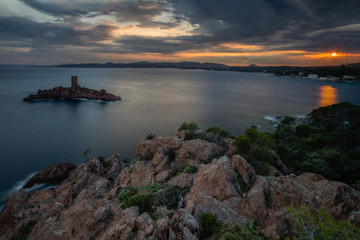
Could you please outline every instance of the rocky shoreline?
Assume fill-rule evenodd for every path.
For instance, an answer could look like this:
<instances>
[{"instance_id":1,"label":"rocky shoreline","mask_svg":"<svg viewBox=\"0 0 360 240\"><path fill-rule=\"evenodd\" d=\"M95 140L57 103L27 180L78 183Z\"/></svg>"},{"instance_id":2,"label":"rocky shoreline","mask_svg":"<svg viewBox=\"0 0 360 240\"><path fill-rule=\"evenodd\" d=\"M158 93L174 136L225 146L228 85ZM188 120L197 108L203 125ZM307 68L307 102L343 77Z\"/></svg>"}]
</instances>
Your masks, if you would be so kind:
<instances>
[{"instance_id":1,"label":"rocky shoreline","mask_svg":"<svg viewBox=\"0 0 360 240\"><path fill-rule=\"evenodd\" d=\"M0 217L0 240L7 240L19 233L22 226L32 225L26 239L137 239L205 239L203 226L200 219L203 213L212 213L221 222L231 224L243 224L253 219L266 239L283 238L289 234L290 223L287 217L287 208L303 206L312 211L319 209L326 212L336 219L345 219L360 227L360 192L341 182L330 181L317 174L305 173L297 176L289 171L282 163L276 153L271 156L270 176L260 176L246 160L238 154L231 138L217 137L216 140L188 139L189 131L184 130L173 136L166 136L140 140L136 150L136 160L121 159L117 153L106 159L88 158L87 162L74 169L70 166L64 171L49 168L39 173L35 182L42 182L42 176L48 179L69 175L58 187L29 193L23 188L14 193L1 212ZM150 196L153 202L148 210L134 206L126 207L122 200L123 194L135 189L138 196Z\"/></svg>"}]
</instances>

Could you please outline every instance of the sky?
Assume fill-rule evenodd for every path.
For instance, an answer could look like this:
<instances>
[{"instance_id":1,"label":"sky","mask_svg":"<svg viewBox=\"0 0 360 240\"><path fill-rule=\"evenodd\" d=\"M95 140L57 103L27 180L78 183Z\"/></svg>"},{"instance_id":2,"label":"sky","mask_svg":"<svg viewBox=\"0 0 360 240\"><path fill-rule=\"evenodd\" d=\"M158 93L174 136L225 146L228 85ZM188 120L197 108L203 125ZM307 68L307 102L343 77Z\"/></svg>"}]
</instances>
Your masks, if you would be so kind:
<instances>
[{"instance_id":1,"label":"sky","mask_svg":"<svg viewBox=\"0 0 360 240\"><path fill-rule=\"evenodd\" d=\"M95 63L118 62L126 63L140 61L162 62L167 61L175 62L186 61L211 62L242 66L250 64L256 64L264 66L273 65L291 65L302 66L337 65L348 63L360 62L360 0L131 0L0 0L0 64L20 64L45 65L71 63Z\"/></svg>"}]
</instances>

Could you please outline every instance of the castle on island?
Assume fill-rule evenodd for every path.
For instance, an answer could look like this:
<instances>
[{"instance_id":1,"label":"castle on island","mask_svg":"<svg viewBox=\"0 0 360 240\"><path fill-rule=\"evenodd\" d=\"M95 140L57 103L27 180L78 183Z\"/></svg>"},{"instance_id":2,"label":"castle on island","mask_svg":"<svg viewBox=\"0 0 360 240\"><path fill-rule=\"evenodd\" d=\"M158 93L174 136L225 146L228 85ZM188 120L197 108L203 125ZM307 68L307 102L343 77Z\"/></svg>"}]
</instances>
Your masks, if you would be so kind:
<instances>
[{"instance_id":1,"label":"castle on island","mask_svg":"<svg viewBox=\"0 0 360 240\"><path fill-rule=\"evenodd\" d=\"M77 91L81 88L80 87L78 84L78 76L71 76L71 90L76 91Z\"/></svg>"}]
</instances>

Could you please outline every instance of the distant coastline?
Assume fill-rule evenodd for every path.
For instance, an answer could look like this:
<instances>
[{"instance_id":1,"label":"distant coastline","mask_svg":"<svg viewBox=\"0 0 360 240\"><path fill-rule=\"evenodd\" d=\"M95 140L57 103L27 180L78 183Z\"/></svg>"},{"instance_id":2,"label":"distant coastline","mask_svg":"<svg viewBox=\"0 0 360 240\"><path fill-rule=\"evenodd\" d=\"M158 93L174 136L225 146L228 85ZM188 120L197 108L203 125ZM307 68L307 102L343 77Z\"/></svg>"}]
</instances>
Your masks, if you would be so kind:
<instances>
[{"instance_id":1,"label":"distant coastline","mask_svg":"<svg viewBox=\"0 0 360 240\"><path fill-rule=\"evenodd\" d=\"M170 62L154 62L156 63L142 61L144 62L124 63L114 63L110 62L102 64L103 63L90 63L70 64L56 65L51 67L74 68L165 68L188 69L197 69L208 70L225 71L248 72L256 72L271 73L280 76L287 76L304 77L314 79L345 82L348 83L356 83L360 82L360 63L345 64L338 66L308 66L304 67L294 66L259 66L255 64L250 64L247 66L230 66L222 64L205 62L206 63L192 62L180 62L176 63Z\"/></svg>"}]
</instances>

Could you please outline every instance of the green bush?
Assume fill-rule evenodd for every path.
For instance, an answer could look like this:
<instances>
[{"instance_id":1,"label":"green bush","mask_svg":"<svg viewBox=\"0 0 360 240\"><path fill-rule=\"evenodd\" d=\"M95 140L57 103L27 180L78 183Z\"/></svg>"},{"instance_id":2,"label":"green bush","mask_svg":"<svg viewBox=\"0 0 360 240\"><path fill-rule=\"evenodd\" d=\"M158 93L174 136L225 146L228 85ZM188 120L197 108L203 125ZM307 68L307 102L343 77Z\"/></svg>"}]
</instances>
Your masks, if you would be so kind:
<instances>
[{"instance_id":1,"label":"green bush","mask_svg":"<svg viewBox=\"0 0 360 240\"><path fill-rule=\"evenodd\" d=\"M83 152L83 156L86 157L88 156L88 153L92 150L89 148L87 149Z\"/></svg>"},{"instance_id":2,"label":"green bush","mask_svg":"<svg viewBox=\"0 0 360 240\"><path fill-rule=\"evenodd\" d=\"M185 168L183 172L186 173L196 173L198 170L199 169L195 166L189 166L185 167Z\"/></svg>"},{"instance_id":3,"label":"green bush","mask_svg":"<svg viewBox=\"0 0 360 240\"><path fill-rule=\"evenodd\" d=\"M21 234L15 234L17 235L13 235L10 239L11 240L26 240L28 236L29 235Z\"/></svg>"},{"instance_id":4,"label":"green bush","mask_svg":"<svg viewBox=\"0 0 360 240\"><path fill-rule=\"evenodd\" d=\"M189 130L192 134L193 133L198 130L199 130L199 126L194 122L187 123L185 122L183 123L181 123L183 124L179 127L178 132L185 130Z\"/></svg>"},{"instance_id":5,"label":"green bush","mask_svg":"<svg viewBox=\"0 0 360 240\"><path fill-rule=\"evenodd\" d=\"M148 134L146 138L148 139L146 140L151 140L155 138L155 135L150 133L151 134Z\"/></svg>"},{"instance_id":6,"label":"green bush","mask_svg":"<svg viewBox=\"0 0 360 240\"><path fill-rule=\"evenodd\" d=\"M360 228L358 228L354 225L347 221L343 220L334 220L330 215L325 212L318 210L313 214L303 206L296 208L288 208L288 213L287 217L292 223L290 231L291 231L287 239L311 239L320 240L325 239L330 240L347 239L351 240L360 239Z\"/></svg>"},{"instance_id":7,"label":"green bush","mask_svg":"<svg viewBox=\"0 0 360 240\"><path fill-rule=\"evenodd\" d=\"M141 214L145 212L148 212L150 215L153 211L154 201L154 196L152 195L147 195L137 194L133 196L132 196L126 200L125 200L121 206L122 209L125 209L134 206L138 207L139 211L139 214Z\"/></svg>"},{"instance_id":8,"label":"green bush","mask_svg":"<svg viewBox=\"0 0 360 240\"><path fill-rule=\"evenodd\" d=\"M128 158L126 158L122 160L124 163L130 163L132 161Z\"/></svg>"},{"instance_id":9,"label":"green bush","mask_svg":"<svg viewBox=\"0 0 360 240\"><path fill-rule=\"evenodd\" d=\"M21 226L19 229L20 234L13 235L10 239L11 240L26 240L28 236L31 232L34 227L37 223L37 221L35 220L29 220L26 224Z\"/></svg>"},{"instance_id":10,"label":"green bush","mask_svg":"<svg viewBox=\"0 0 360 240\"><path fill-rule=\"evenodd\" d=\"M230 227L230 226L226 224L222 224L220 231L215 234L215 240L263 240L264 238L260 235L259 230L255 225L254 221L252 220L251 220L243 224L234 224L234 225Z\"/></svg>"},{"instance_id":11,"label":"green bush","mask_svg":"<svg viewBox=\"0 0 360 240\"><path fill-rule=\"evenodd\" d=\"M200 219L202 230L202 232L205 238L209 238L210 237L215 233L220 230L221 226L222 225L217 222L217 217L211 213L208 212L201 215Z\"/></svg>"},{"instance_id":12,"label":"green bush","mask_svg":"<svg viewBox=\"0 0 360 240\"><path fill-rule=\"evenodd\" d=\"M124 188L118 195L118 202L121 203L126 201L131 197L138 193L138 189L137 188L127 187L129 188Z\"/></svg>"},{"instance_id":13,"label":"green bush","mask_svg":"<svg viewBox=\"0 0 360 240\"><path fill-rule=\"evenodd\" d=\"M98 156L97 158L100 162L104 168L108 167L109 163L108 164L105 160L105 157L103 156Z\"/></svg>"},{"instance_id":14,"label":"green bush","mask_svg":"<svg viewBox=\"0 0 360 240\"><path fill-rule=\"evenodd\" d=\"M159 184L149 184L142 186L138 187L139 190L145 190L149 192L154 193L161 189L165 188L164 187L163 185L158 183Z\"/></svg>"},{"instance_id":15,"label":"green bush","mask_svg":"<svg viewBox=\"0 0 360 240\"><path fill-rule=\"evenodd\" d=\"M285 117L281 122L281 124L287 125L290 124L294 123L296 119L294 117L286 116Z\"/></svg>"},{"instance_id":16,"label":"green bush","mask_svg":"<svg viewBox=\"0 0 360 240\"><path fill-rule=\"evenodd\" d=\"M232 134L227 130L221 129L218 127L211 127L206 130L207 133L211 133L215 135L218 135L222 137L231 138L232 136Z\"/></svg>"},{"instance_id":17,"label":"green bush","mask_svg":"<svg viewBox=\"0 0 360 240\"><path fill-rule=\"evenodd\" d=\"M268 163L259 161L254 164L254 168L257 175L266 176L268 176L270 173L270 168Z\"/></svg>"}]
</instances>

